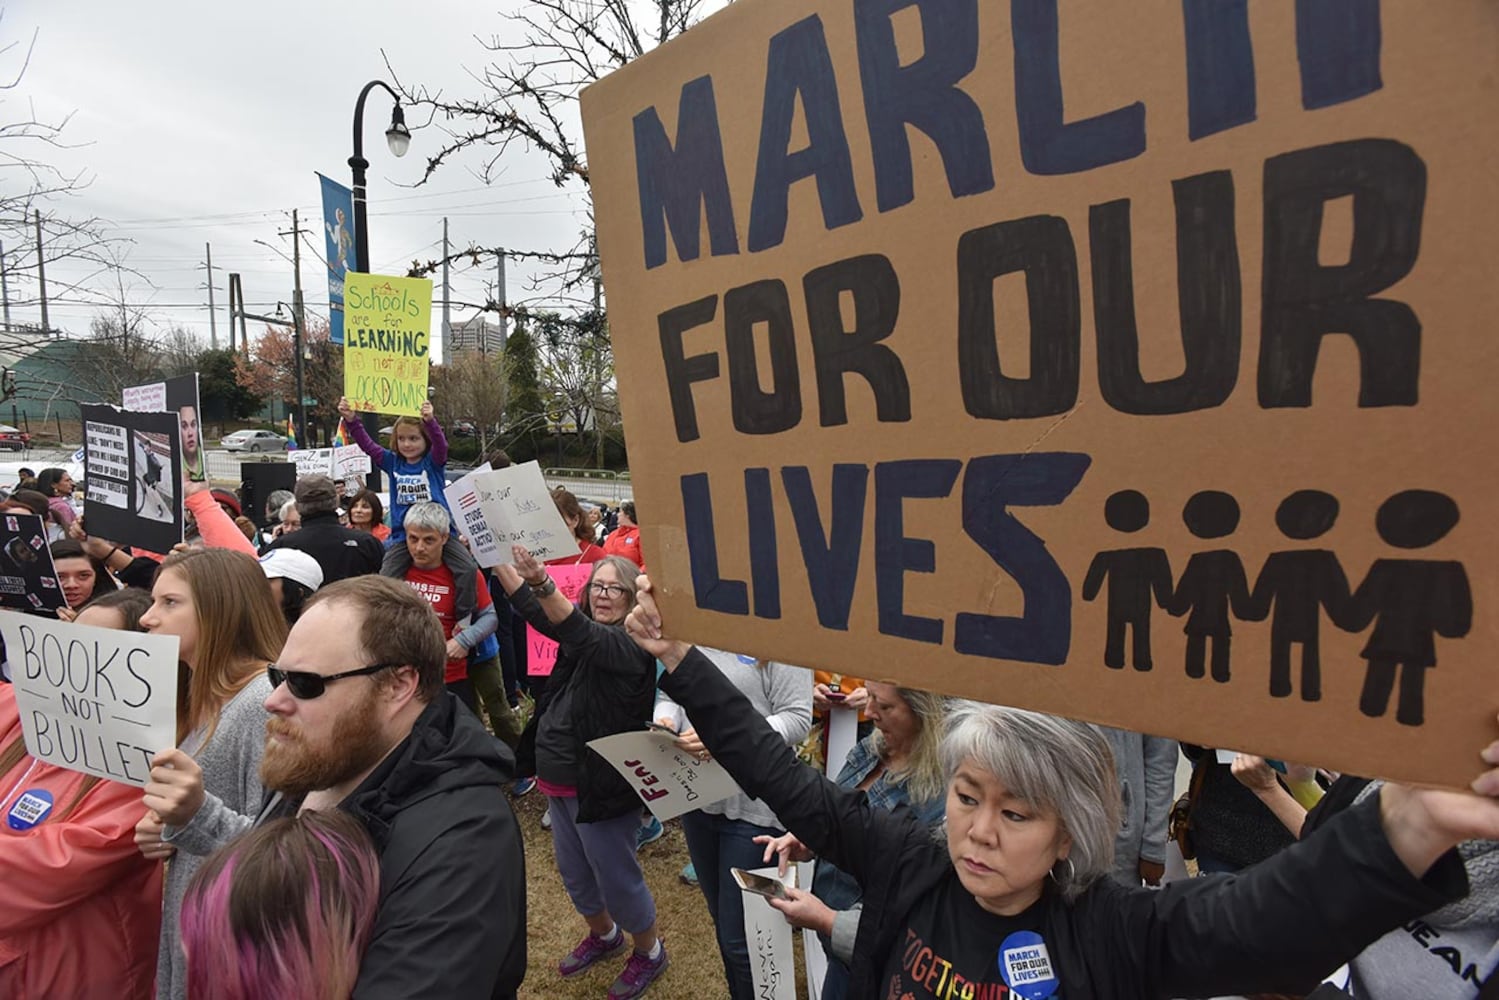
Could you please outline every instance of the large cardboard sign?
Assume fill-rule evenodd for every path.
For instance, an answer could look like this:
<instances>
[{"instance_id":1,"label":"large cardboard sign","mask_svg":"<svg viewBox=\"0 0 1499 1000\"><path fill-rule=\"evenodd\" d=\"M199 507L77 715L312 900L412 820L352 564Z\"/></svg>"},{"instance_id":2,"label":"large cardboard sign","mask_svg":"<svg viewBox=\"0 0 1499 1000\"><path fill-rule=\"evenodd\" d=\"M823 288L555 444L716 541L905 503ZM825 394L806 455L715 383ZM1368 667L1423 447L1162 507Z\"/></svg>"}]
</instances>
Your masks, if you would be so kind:
<instances>
[{"instance_id":1,"label":"large cardboard sign","mask_svg":"<svg viewBox=\"0 0 1499 1000\"><path fill-rule=\"evenodd\" d=\"M53 613L66 605L47 541L46 523L36 515L6 513L0 516L0 607L24 611Z\"/></svg>"},{"instance_id":2,"label":"large cardboard sign","mask_svg":"<svg viewBox=\"0 0 1499 1000\"><path fill-rule=\"evenodd\" d=\"M430 280L348 272L344 280L344 350L345 394L355 410L394 415L418 415L427 395L430 368L429 341L431 322L432 284Z\"/></svg>"},{"instance_id":3,"label":"large cardboard sign","mask_svg":"<svg viewBox=\"0 0 1499 1000\"><path fill-rule=\"evenodd\" d=\"M125 388L122 393L122 408L131 411L158 412L168 410L178 413L183 466L189 478L198 481L206 479L205 453L202 445L201 412L198 373L194 372L145 385Z\"/></svg>"},{"instance_id":4,"label":"large cardboard sign","mask_svg":"<svg viewBox=\"0 0 1499 1000\"><path fill-rule=\"evenodd\" d=\"M41 761L104 778L142 786L148 781L151 756L176 744L178 637L106 629L43 619L13 612L0 612L0 622L28 752Z\"/></svg>"},{"instance_id":5,"label":"large cardboard sign","mask_svg":"<svg viewBox=\"0 0 1499 1000\"><path fill-rule=\"evenodd\" d=\"M182 468L179 415L174 412L130 412L106 405L86 405L81 408L84 422L86 487L84 513L89 534L164 554L183 539Z\"/></svg>"},{"instance_id":6,"label":"large cardboard sign","mask_svg":"<svg viewBox=\"0 0 1499 1000\"><path fill-rule=\"evenodd\" d=\"M583 111L620 393L650 563L674 631L708 644L830 669L881 673L924 687L1381 776L1467 784L1499 710L1499 525L1489 513L1497 477L1487 430L1499 424L1496 260L1499 256L1498 131L1485 126L1499 63L1499 7L1487 0L1426 4L1008 0L884 5L830 0L743 0L585 91Z\"/></svg>"}]
</instances>

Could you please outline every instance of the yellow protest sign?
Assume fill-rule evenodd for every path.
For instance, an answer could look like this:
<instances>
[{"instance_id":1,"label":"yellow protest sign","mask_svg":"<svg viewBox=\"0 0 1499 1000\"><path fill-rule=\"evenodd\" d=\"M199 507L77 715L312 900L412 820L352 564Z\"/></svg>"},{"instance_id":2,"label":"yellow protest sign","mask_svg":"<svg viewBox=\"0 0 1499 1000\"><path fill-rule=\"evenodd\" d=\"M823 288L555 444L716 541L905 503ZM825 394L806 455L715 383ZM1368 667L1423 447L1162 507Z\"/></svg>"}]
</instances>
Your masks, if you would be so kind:
<instances>
[{"instance_id":1,"label":"yellow protest sign","mask_svg":"<svg viewBox=\"0 0 1499 1000\"><path fill-rule=\"evenodd\" d=\"M1499 78L1499 6L1491 1L1234 3L1209 0L741 0L586 90L581 104L620 396L648 560L674 634L726 649L1362 773L1463 786L1476 775L1499 708L1499 527L1492 428L1498 426L1499 204L1493 82Z\"/></svg>"},{"instance_id":2,"label":"yellow protest sign","mask_svg":"<svg viewBox=\"0 0 1499 1000\"><path fill-rule=\"evenodd\" d=\"M422 403L426 401L430 368L429 339L431 318L432 286L431 280L349 272L345 281L344 358L345 394L355 410L394 415L418 415Z\"/></svg>"}]
</instances>

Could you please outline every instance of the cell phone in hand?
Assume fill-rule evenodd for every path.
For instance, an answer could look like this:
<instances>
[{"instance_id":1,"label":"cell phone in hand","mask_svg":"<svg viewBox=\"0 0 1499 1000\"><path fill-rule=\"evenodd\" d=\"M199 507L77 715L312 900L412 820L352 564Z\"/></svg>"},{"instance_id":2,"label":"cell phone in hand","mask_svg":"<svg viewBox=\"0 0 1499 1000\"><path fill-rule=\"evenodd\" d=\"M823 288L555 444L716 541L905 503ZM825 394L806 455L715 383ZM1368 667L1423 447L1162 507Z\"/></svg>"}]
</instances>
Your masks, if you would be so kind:
<instances>
[{"instance_id":1,"label":"cell phone in hand","mask_svg":"<svg viewBox=\"0 0 1499 1000\"><path fill-rule=\"evenodd\" d=\"M650 730L664 733L676 737L680 735L676 729L653 721L648 721L645 726Z\"/></svg>"},{"instance_id":2,"label":"cell phone in hand","mask_svg":"<svg viewBox=\"0 0 1499 1000\"><path fill-rule=\"evenodd\" d=\"M738 868L730 867L731 876L741 889L766 897L784 900L788 898L784 884L778 880L757 874Z\"/></svg>"}]
</instances>

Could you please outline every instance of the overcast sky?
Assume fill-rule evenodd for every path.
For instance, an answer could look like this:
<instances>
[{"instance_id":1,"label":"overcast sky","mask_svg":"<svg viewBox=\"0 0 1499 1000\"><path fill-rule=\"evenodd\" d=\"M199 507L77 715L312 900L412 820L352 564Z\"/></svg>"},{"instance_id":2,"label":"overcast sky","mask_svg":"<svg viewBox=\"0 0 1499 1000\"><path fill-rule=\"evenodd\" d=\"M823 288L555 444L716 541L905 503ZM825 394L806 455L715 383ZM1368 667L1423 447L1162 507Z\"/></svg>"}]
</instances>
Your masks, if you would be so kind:
<instances>
[{"instance_id":1,"label":"overcast sky","mask_svg":"<svg viewBox=\"0 0 1499 1000\"><path fill-rule=\"evenodd\" d=\"M111 235L130 238L127 261L152 282L134 281L129 298L150 308L158 321L182 323L209 335L203 244L212 244L219 342L227 344L227 273L240 272L251 311L268 312L291 295L291 265L257 239L291 251L278 232L290 228L290 209L299 207L303 227L320 231L318 170L348 185L353 106L359 90L369 79L388 78L385 56L404 82L444 88L450 95L479 96L482 91L470 75L491 60L476 38L512 31L501 14L502 0L361 1L267 0L238 4L180 0L6 0L0 35L19 44L0 58L0 76L14 76L33 31L39 31L30 66L19 86L1 97L6 122L18 120L32 102L43 120L74 113L64 137L78 148L47 153L61 168L86 170L93 182L79 194L51 205L61 215L109 219ZM475 175L479 160L458 160L442 168L425 187L412 188L440 137L416 130L409 155L396 160L385 146L390 99L372 93L365 114L365 153L369 160L370 250L374 271L402 274L413 257L437 257L446 215L453 244L563 249L586 222L581 199L552 186L539 156L514 156L496 186L484 187ZM60 269L48 273L52 326L81 333L97 310L53 284L86 276ZM310 313L326 316L326 273L304 244L302 280ZM452 299L480 303L494 271L455 268ZM507 284L512 303L532 297L526 268L511 262ZM11 274L12 300L35 300L35 275ZM13 311L18 322L38 322L39 309L26 305ZM455 306L454 324L475 313Z\"/></svg>"}]
</instances>

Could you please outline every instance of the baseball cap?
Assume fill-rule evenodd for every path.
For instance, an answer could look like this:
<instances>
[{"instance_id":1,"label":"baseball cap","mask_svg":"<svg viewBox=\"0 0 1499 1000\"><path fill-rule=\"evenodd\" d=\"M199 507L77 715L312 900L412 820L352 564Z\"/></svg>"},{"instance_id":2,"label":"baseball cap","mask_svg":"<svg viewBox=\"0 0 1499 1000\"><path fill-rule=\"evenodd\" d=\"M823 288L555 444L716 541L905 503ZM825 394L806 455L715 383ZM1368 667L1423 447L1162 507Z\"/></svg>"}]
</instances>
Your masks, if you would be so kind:
<instances>
[{"instance_id":1,"label":"baseball cap","mask_svg":"<svg viewBox=\"0 0 1499 1000\"><path fill-rule=\"evenodd\" d=\"M285 578L301 584L312 591L318 590L323 581L323 571L315 559L306 553L295 549L281 548L272 550L258 559L267 579Z\"/></svg>"}]
</instances>

